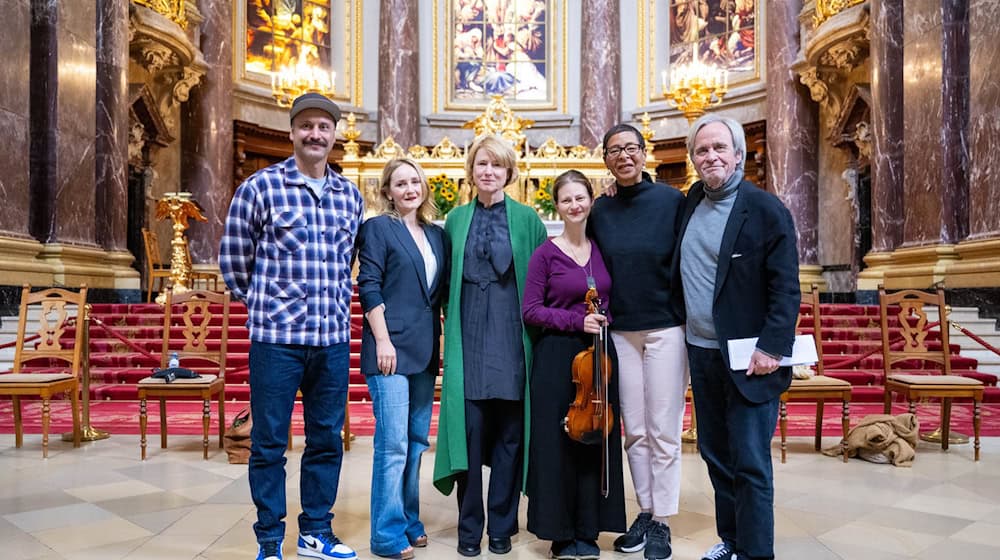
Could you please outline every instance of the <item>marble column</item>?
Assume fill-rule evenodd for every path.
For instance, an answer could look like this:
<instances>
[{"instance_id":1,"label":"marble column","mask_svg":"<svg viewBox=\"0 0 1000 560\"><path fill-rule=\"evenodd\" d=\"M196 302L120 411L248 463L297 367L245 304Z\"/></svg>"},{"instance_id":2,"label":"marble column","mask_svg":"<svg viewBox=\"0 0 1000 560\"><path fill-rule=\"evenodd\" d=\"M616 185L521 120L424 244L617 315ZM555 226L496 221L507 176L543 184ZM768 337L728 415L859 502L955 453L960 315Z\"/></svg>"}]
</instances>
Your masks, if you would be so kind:
<instances>
[{"instance_id":1,"label":"marble column","mask_svg":"<svg viewBox=\"0 0 1000 560\"><path fill-rule=\"evenodd\" d=\"M872 251L876 253L890 252L902 244L903 222L903 133L903 0L871 0L871 29L870 56L872 77L871 81L873 150L872 163Z\"/></svg>"},{"instance_id":2,"label":"marble column","mask_svg":"<svg viewBox=\"0 0 1000 560\"><path fill-rule=\"evenodd\" d=\"M91 2L55 2L36 0L31 3L31 127L30 183L31 191L31 213L29 227L31 234L41 242L86 245L95 245L95 148L96 98L95 78L96 70L96 5Z\"/></svg>"},{"instance_id":3,"label":"marble column","mask_svg":"<svg viewBox=\"0 0 1000 560\"><path fill-rule=\"evenodd\" d=\"M971 0L969 8L970 72L970 114L969 141L970 163L969 190L970 238L987 238L1000 236L1000 150L995 149L1000 123L1000 90L997 86L1000 82L1000 44L996 40L996 22L1000 20L1000 4L992 0Z\"/></svg>"},{"instance_id":4,"label":"marble column","mask_svg":"<svg viewBox=\"0 0 1000 560\"><path fill-rule=\"evenodd\" d=\"M380 4L378 76L379 80L378 99L380 141L390 137L405 148L419 144L419 93L420 89L418 32L419 24L418 3L406 0L381 0Z\"/></svg>"},{"instance_id":5,"label":"marble column","mask_svg":"<svg viewBox=\"0 0 1000 560\"><path fill-rule=\"evenodd\" d=\"M941 144L943 148L942 191L941 207L942 217L941 240L945 243L957 243L968 235L969 206L968 154L969 94L969 33L968 0L943 0L941 4L942 14L942 121Z\"/></svg>"},{"instance_id":6,"label":"marble column","mask_svg":"<svg viewBox=\"0 0 1000 560\"><path fill-rule=\"evenodd\" d=\"M182 188L190 192L201 207L207 222L192 222L188 234L192 260L195 264L217 262L219 244L232 195L233 174L232 41L232 3L209 0L199 0L198 7L203 19L200 29L200 48L208 69L199 84L191 89L188 100L182 110L185 116L182 137Z\"/></svg>"},{"instance_id":7,"label":"marble column","mask_svg":"<svg viewBox=\"0 0 1000 560\"><path fill-rule=\"evenodd\" d=\"M5 10L5 29L0 35L0 50L3 54L4 62L0 69L0 131L0 173L4 202L0 206L0 235L28 238L29 198L29 117L31 93L29 82L23 77L29 75L31 46L31 17L30 0L13 0Z\"/></svg>"},{"instance_id":8,"label":"marble column","mask_svg":"<svg viewBox=\"0 0 1000 560\"><path fill-rule=\"evenodd\" d=\"M766 7L766 45L768 94L767 98L768 184L790 210L796 225L801 280L804 284L814 282L823 284L818 252L818 205L817 182L818 123L817 106L811 102L808 91L800 84L797 73L791 68L798 55L800 43L799 13L802 7L802 0L768 0Z\"/></svg>"},{"instance_id":9,"label":"marble column","mask_svg":"<svg viewBox=\"0 0 1000 560\"><path fill-rule=\"evenodd\" d=\"M127 69L128 65L128 0L97 0L96 63L97 98L95 159L96 177L96 241L106 250L127 250L127 223L128 193L127 189L128 111Z\"/></svg>"},{"instance_id":10,"label":"marble column","mask_svg":"<svg viewBox=\"0 0 1000 560\"><path fill-rule=\"evenodd\" d=\"M621 54L620 9L620 0L582 0L581 5L581 25L582 29L580 59L580 144L592 148L600 144L606 131L621 120L620 65Z\"/></svg>"}]
</instances>

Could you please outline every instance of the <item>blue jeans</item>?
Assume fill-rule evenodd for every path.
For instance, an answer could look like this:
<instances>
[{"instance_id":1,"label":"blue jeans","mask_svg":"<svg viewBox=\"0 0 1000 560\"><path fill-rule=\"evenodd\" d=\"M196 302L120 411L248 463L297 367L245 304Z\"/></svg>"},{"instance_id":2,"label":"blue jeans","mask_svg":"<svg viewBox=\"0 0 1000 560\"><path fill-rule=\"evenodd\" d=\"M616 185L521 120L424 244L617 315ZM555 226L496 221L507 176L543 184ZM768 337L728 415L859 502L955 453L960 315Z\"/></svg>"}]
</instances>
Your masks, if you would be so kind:
<instances>
[{"instance_id":1,"label":"blue jeans","mask_svg":"<svg viewBox=\"0 0 1000 560\"><path fill-rule=\"evenodd\" d=\"M425 534L425 529L419 518L419 472L422 454L429 446L428 436L433 403L435 372L429 370L411 375L368 375L366 379L372 399L376 422L370 511L371 525L371 550L378 555L394 555L409 546L411 542Z\"/></svg>"},{"instance_id":2,"label":"blue jeans","mask_svg":"<svg viewBox=\"0 0 1000 560\"><path fill-rule=\"evenodd\" d=\"M285 454L292 411L297 391L301 389L305 426L306 446L301 459L300 478L300 496L302 511L298 518L299 532L304 535L331 532L332 510L337 493L343 455L341 432L344 420L348 386L349 342L325 347L273 344L253 341L249 352L252 428L249 467L249 481L252 498L259 516L254 528L258 543L282 541L285 533L286 499Z\"/></svg>"}]
</instances>

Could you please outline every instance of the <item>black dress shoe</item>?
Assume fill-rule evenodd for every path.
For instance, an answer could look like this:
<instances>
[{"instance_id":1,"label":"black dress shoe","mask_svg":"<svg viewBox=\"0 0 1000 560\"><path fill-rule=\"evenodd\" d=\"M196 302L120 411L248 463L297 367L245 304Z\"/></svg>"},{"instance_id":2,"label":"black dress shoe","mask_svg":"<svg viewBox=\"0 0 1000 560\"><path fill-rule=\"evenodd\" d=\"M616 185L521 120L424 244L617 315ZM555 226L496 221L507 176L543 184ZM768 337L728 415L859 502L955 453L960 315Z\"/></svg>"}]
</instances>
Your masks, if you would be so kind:
<instances>
[{"instance_id":1,"label":"black dress shoe","mask_svg":"<svg viewBox=\"0 0 1000 560\"><path fill-rule=\"evenodd\" d=\"M510 537L489 537L489 551L496 554L505 554L511 551L511 541Z\"/></svg>"},{"instance_id":2,"label":"black dress shoe","mask_svg":"<svg viewBox=\"0 0 1000 560\"><path fill-rule=\"evenodd\" d=\"M477 544L462 544L460 543L457 547L458 552L463 556L468 557L475 557L481 555L481 547Z\"/></svg>"}]
</instances>

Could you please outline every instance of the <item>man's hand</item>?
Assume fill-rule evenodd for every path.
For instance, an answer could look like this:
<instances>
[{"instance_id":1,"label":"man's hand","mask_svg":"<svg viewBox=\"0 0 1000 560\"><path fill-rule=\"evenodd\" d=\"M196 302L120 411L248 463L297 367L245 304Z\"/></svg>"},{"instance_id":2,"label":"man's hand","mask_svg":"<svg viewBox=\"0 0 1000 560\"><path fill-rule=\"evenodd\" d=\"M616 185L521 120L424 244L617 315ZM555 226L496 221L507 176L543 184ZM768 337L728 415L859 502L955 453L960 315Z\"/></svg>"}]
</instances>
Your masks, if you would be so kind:
<instances>
[{"instance_id":1,"label":"man's hand","mask_svg":"<svg viewBox=\"0 0 1000 560\"><path fill-rule=\"evenodd\" d=\"M749 367L746 373L747 376L754 375L766 375L775 371L779 366L779 360L767 355L759 350L755 350L750 359Z\"/></svg>"}]
</instances>

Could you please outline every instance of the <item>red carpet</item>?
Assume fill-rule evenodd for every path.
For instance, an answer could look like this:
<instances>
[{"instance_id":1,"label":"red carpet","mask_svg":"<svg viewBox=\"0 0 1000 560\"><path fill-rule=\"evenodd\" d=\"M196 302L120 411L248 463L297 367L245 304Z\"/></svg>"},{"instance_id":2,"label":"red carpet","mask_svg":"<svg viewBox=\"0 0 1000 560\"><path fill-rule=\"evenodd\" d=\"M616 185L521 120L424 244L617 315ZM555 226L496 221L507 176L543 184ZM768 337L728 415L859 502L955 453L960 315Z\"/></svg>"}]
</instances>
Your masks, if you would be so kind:
<instances>
[{"instance_id":1,"label":"red carpet","mask_svg":"<svg viewBox=\"0 0 1000 560\"><path fill-rule=\"evenodd\" d=\"M139 431L139 406L137 401L99 401L91 403L91 426L116 434L137 435ZM201 403L194 401L168 402L168 434L188 435L201 433ZM815 405L808 403L788 403L789 436L808 436L813 434L815 413ZM375 424L370 402L351 402L351 430L360 437L373 435ZM1000 436L1000 403L987 403L981 407L981 436ZM54 401L51 406L52 423L50 433L58 434L72 430L69 403L65 401ZM41 401L22 402L22 416L26 434L41 434ZM952 410L951 430L972 435L972 407L966 404L955 404ZM839 404L827 403L824 413L823 432L825 436L838 436L841 429ZM922 431L928 431L939 425L939 404L929 403L918 406L918 416ZM851 403L852 426L867 414L881 414L883 405L874 403ZM0 401L0 433L13 433L13 417L11 400ZM150 434L159 434L159 403L149 401L148 408ZM293 432L299 436L303 434L303 424L300 404L296 404L293 420ZM231 419L248 404L244 402L226 402L227 417ZM437 433L437 403L432 419L431 434ZM217 418L214 402L211 432L217 433ZM892 411L897 414L906 411L906 404L896 404Z\"/></svg>"}]
</instances>

